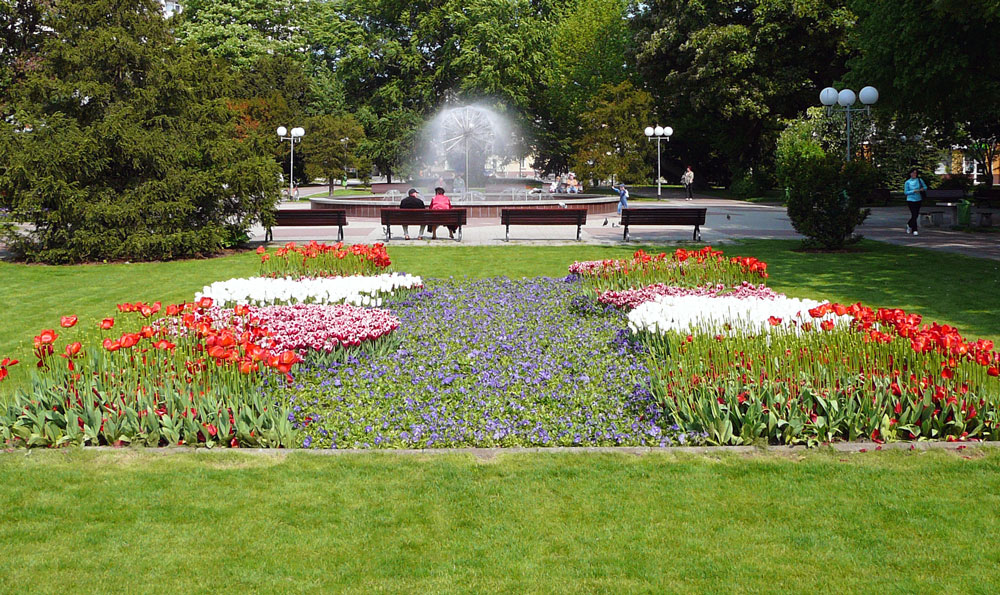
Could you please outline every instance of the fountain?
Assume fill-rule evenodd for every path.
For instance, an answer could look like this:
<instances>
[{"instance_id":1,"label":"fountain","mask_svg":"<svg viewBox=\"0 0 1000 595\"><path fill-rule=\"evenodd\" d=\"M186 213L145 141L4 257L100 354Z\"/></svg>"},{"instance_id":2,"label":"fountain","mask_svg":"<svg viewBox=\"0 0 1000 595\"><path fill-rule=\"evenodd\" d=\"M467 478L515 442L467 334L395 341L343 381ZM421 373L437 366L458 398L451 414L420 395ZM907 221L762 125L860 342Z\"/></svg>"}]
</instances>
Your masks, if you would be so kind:
<instances>
[{"instance_id":1,"label":"fountain","mask_svg":"<svg viewBox=\"0 0 1000 595\"><path fill-rule=\"evenodd\" d=\"M618 196L578 194L551 194L538 187L538 180L527 178L493 179L483 175L487 161L491 160L495 163L509 163L517 153L516 132L508 119L491 108L481 105L465 105L443 109L427 123L420 137L419 160L426 174L405 184L372 184L372 194L338 198L310 198L312 209L346 209L348 216L377 217L380 208L398 204L400 195L409 186L417 187L428 200L434 188L442 179L454 207L467 208L471 218L499 217L501 208L515 206L519 208L566 206L570 202L576 207L585 207L593 215L615 212ZM450 181L444 177L448 174L452 174Z\"/></svg>"}]
</instances>

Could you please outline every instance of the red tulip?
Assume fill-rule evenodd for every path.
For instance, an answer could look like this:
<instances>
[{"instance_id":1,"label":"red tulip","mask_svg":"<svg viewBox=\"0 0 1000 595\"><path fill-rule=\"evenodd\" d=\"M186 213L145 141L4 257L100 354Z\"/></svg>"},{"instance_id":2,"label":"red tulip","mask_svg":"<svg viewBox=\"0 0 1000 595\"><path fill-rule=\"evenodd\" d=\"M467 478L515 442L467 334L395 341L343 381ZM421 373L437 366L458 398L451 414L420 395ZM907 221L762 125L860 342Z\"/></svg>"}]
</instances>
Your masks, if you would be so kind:
<instances>
[{"instance_id":1,"label":"red tulip","mask_svg":"<svg viewBox=\"0 0 1000 595\"><path fill-rule=\"evenodd\" d=\"M77 316L72 315L70 316L65 316L61 317L60 322L61 326L65 328L69 328L75 325L78 321Z\"/></svg>"},{"instance_id":2,"label":"red tulip","mask_svg":"<svg viewBox=\"0 0 1000 595\"><path fill-rule=\"evenodd\" d=\"M213 304L213 298L205 296L201 298L197 301L197 305L199 308L206 309L211 308Z\"/></svg>"},{"instance_id":3,"label":"red tulip","mask_svg":"<svg viewBox=\"0 0 1000 595\"><path fill-rule=\"evenodd\" d=\"M109 330L113 327L115 322L113 318L104 318L100 324L101 329L105 330Z\"/></svg>"},{"instance_id":4,"label":"red tulip","mask_svg":"<svg viewBox=\"0 0 1000 595\"><path fill-rule=\"evenodd\" d=\"M782 321L782 318L773 316L769 316L768 320L771 325L775 326L779 325Z\"/></svg>"},{"instance_id":5,"label":"red tulip","mask_svg":"<svg viewBox=\"0 0 1000 595\"><path fill-rule=\"evenodd\" d=\"M72 357L78 354L81 350L82 346L80 342L74 342L66 346L65 352L67 357Z\"/></svg>"},{"instance_id":6,"label":"red tulip","mask_svg":"<svg viewBox=\"0 0 1000 595\"><path fill-rule=\"evenodd\" d=\"M1000 376L1000 369L996 366L992 366L987 369L987 375L994 377L996 377Z\"/></svg>"}]
</instances>

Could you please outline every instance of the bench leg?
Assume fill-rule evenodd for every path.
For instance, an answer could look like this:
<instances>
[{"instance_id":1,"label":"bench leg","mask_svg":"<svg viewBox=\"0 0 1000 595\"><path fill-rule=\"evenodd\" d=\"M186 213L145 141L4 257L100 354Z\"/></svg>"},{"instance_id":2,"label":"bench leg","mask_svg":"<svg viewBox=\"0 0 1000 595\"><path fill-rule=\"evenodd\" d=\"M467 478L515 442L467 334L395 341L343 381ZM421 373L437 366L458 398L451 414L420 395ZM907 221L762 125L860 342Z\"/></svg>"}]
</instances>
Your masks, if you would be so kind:
<instances>
[{"instance_id":1,"label":"bench leg","mask_svg":"<svg viewBox=\"0 0 1000 595\"><path fill-rule=\"evenodd\" d=\"M509 225L506 225L505 228L505 241L509 242Z\"/></svg>"},{"instance_id":2,"label":"bench leg","mask_svg":"<svg viewBox=\"0 0 1000 595\"><path fill-rule=\"evenodd\" d=\"M693 237L694 241L699 241L701 240L700 227L697 225L695 225Z\"/></svg>"},{"instance_id":3,"label":"bench leg","mask_svg":"<svg viewBox=\"0 0 1000 595\"><path fill-rule=\"evenodd\" d=\"M622 227L624 227L623 234L623 241L627 242L629 239L628 226L627 224Z\"/></svg>"},{"instance_id":4,"label":"bench leg","mask_svg":"<svg viewBox=\"0 0 1000 595\"><path fill-rule=\"evenodd\" d=\"M577 232L576 237L577 241L581 241L581 237L582 225L578 224Z\"/></svg>"},{"instance_id":5,"label":"bench leg","mask_svg":"<svg viewBox=\"0 0 1000 595\"><path fill-rule=\"evenodd\" d=\"M457 241L460 242L462 241L462 226L458 226L457 235Z\"/></svg>"},{"instance_id":6,"label":"bench leg","mask_svg":"<svg viewBox=\"0 0 1000 595\"><path fill-rule=\"evenodd\" d=\"M342 242L344 238L344 235L343 226L338 226L338 235L337 240L338 242Z\"/></svg>"},{"instance_id":7,"label":"bench leg","mask_svg":"<svg viewBox=\"0 0 1000 595\"><path fill-rule=\"evenodd\" d=\"M272 240L273 236L272 230L270 226L266 229L265 236L265 242L269 242Z\"/></svg>"},{"instance_id":8,"label":"bench leg","mask_svg":"<svg viewBox=\"0 0 1000 595\"><path fill-rule=\"evenodd\" d=\"M385 233L385 238L387 242L391 240L391 227L390 225L386 225L384 235Z\"/></svg>"}]
</instances>

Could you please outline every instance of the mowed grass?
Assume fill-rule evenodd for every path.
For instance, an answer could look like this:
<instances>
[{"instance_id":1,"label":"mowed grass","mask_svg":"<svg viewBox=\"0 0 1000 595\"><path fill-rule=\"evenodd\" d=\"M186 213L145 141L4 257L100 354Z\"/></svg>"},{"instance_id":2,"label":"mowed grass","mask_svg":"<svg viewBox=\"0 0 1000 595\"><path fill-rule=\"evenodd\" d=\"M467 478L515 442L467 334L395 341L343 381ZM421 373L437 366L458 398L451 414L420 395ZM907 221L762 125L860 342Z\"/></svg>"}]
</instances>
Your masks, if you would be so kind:
<instances>
[{"instance_id":1,"label":"mowed grass","mask_svg":"<svg viewBox=\"0 0 1000 595\"><path fill-rule=\"evenodd\" d=\"M945 592L996 593L1000 587L1000 550L988 545L1000 529L1000 452L892 452L857 454L813 452L794 456L737 456L564 454L504 455L488 463L459 455L409 457L397 455L319 456L300 454L269 456L217 452L175 455L76 451L0 454L0 523L0 584L17 591L58 592L541 592Z\"/></svg>"}]
</instances>

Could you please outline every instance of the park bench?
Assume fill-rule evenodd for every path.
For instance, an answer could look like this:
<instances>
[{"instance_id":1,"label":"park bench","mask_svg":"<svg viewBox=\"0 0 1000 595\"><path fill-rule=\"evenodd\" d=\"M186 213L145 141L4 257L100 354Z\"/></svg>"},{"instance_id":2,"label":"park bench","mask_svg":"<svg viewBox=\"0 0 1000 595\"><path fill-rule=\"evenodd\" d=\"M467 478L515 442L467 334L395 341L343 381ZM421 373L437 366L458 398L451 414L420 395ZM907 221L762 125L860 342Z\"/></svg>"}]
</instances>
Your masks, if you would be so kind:
<instances>
[{"instance_id":1,"label":"park bench","mask_svg":"<svg viewBox=\"0 0 1000 595\"><path fill-rule=\"evenodd\" d=\"M449 226L457 227L456 241L461 241L462 235L462 228L467 222L467 209L458 208L434 210L428 209L403 209L396 207L382 208L380 212L381 225L384 226L386 241L391 240L391 225Z\"/></svg>"},{"instance_id":2,"label":"park bench","mask_svg":"<svg viewBox=\"0 0 1000 595\"><path fill-rule=\"evenodd\" d=\"M623 228L623 241L629 241L629 227L633 225L694 225L693 239L698 242L701 238L700 226L705 223L707 208L700 208L649 207L645 208L626 208L621 211L621 224Z\"/></svg>"},{"instance_id":3,"label":"park bench","mask_svg":"<svg viewBox=\"0 0 1000 595\"><path fill-rule=\"evenodd\" d=\"M505 226L505 241L509 241L509 229L511 225L577 225L576 239L581 241L581 228L586 223L587 209L583 208L579 209L548 208L534 209L529 209L503 208L501 212L501 224Z\"/></svg>"},{"instance_id":4,"label":"park bench","mask_svg":"<svg viewBox=\"0 0 1000 595\"><path fill-rule=\"evenodd\" d=\"M337 241L342 241L344 236L343 227L348 225L345 210L309 209L297 209L293 210L276 210L275 215L275 222L267 227L265 235L265 241L269 241L273 238L272 227L294 226L298 227L309 226L338 226L338 232Z\"/></svg>"}]
</instances>

